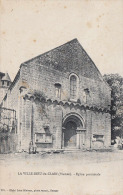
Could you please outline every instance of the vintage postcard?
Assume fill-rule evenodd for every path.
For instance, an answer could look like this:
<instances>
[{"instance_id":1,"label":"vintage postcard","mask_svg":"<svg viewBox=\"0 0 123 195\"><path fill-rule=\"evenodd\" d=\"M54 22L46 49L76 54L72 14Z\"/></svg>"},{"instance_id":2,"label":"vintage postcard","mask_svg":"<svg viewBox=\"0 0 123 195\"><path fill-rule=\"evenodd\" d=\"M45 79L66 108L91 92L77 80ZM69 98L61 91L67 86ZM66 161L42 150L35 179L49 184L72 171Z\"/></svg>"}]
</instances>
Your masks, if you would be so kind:
<instances>
[{"instance_id":1,"label":"vintage postcard","mask_svg":"<svg viewBox=\"0 0 123 195\"><path fill-rule=\"evenodd\" d=\"M123 0L11 0L0 0L0 195L38 195L42 194L50 195L123 195L123 83Z\"/></svg>"}]
</instances>

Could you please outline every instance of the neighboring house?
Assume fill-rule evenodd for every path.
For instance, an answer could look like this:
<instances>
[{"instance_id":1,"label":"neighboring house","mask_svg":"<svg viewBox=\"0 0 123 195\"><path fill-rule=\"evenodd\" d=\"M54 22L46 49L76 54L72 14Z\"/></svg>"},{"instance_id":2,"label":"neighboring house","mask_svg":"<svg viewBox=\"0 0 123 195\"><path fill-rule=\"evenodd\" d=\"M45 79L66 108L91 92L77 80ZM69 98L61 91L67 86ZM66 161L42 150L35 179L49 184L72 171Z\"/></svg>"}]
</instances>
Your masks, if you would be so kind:
<instances>
[{"instance_id":1,"label":"neighboring house","mask_svg":"<svg viewBox=\"0 0 123 195\"><path fill-rule=\"evenodd\" d=\"M5 96L8 89L11 84L11 80L8 74L9 73L4 73L0 72L0 105L4 97Z\"/></svg>"},{"instance_id":2,"label":"neighboring house","mask_svg":"<svg viewBox=\"0 0 123 195\"><path fill-rule=\"evenodd\" d=\"M77 39L71 40L73 41L68 42L63 45L27 61L21 64L20 68L5 97L1 106L16 110L17 121L18 149L28 151L30 143L36 146L38 151L44 150L44 148L51 149L75 149L109 147L111 144L111 118L110 113L111 95L111 91L108 85L103 80L102 76L97 68L80 44Z\"/></svg>"},{"instance_id":3,"label":"neighboring house","mask_svg":"<svg viewBox=\"0 0 123 195\"><path fill-rule=\"evenodd\" d=\"M16 111L12 109L7 108L0 105L0 148L0 153L6 153L14 151L16 151L17 145L17 135L15 135L16 127L17 127L16 122ZM6 99L8 90L11 84L11 80L8 73L4 73L0 72L0 104L1 104L2 101Z\"/></svg>"}]
</instances>

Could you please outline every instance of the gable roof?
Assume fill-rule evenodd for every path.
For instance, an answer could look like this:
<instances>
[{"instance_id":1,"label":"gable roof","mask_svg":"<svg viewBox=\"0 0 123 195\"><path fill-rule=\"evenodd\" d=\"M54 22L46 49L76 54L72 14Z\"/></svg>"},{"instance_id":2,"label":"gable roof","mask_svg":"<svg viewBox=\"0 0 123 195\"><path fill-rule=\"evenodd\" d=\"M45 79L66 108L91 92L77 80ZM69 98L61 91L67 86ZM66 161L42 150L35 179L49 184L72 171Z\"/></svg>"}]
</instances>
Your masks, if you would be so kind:
<instances>
[{"instance_id":1,"label":"gable roof","mask_svg":"<svg viewBox=\"0 0 123 195\"><path fill-rule=\"evenodd\" d=\"M82 75L83 76L96 80L103 80L102 76L92 60L91 59L80 44L77 39L74 39L58 47L31 59L25 62L24 64L31 65L43 65L48 67L53 68L62 72L68 72L72 71Z\"/></svg>"},{"instance_id":2,"label":"gable roof","mask_svg":"<svg viewBox=\"0 0 123 195\"><path fill-rule=\"evenodd\" d=\"M5 73L5 74L2 79L2 81L7 81L11 82L11 80L8 74L9 73Z\"/></svg>"}]
</instances>

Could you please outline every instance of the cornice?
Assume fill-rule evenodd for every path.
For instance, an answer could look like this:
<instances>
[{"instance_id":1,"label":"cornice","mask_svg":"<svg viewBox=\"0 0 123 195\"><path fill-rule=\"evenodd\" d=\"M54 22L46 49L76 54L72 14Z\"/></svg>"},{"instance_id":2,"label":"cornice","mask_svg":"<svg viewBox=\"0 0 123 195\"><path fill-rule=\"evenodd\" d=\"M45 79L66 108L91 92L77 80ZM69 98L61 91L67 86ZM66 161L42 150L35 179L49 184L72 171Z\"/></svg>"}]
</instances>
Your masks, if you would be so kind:
<instances>
[{"instance_id":1,"label":"cornice","mask_svg":"<svg viewBox=\"0 0 123 195\"><path fill-rule=\"evenodd\" d=\"M44 96L40 97L36 97L32 94L25 94L23 98L24 99L26 100L27 99L33 102L38 101L44 104L44 103L48 105L48 106L54 104L52 105L57 105L65 107L65 106L77 108L77 107L82 110L88 110L96 112L101 112L110 113L110 106L106 107L101 107L94 105L80 104L82 103L67 101L59 100L48 98L42 97Z\"/></svg>"}]
</instances>

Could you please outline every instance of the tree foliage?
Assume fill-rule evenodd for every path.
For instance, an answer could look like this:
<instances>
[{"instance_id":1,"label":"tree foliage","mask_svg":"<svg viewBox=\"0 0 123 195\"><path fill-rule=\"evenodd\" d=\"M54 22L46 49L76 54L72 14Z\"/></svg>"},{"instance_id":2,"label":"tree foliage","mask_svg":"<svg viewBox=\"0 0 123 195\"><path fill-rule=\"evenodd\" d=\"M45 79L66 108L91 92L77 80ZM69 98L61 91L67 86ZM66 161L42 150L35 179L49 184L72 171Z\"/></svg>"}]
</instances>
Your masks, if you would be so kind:
<instances>
[{"instance_id":1,"label":"tree foliage","mask_svg":"<svg viewBox=\"0 0 123 195\"><path fill-rule=\"evenodd\" d=\"M123 77L122 77L118 74L108 74L110 75L105 75L103 76L105 81L107 82L111 89L111 125L112 135L112 139L113 139L117 136L123 137Z\"/></svg>"}]
</instances>

